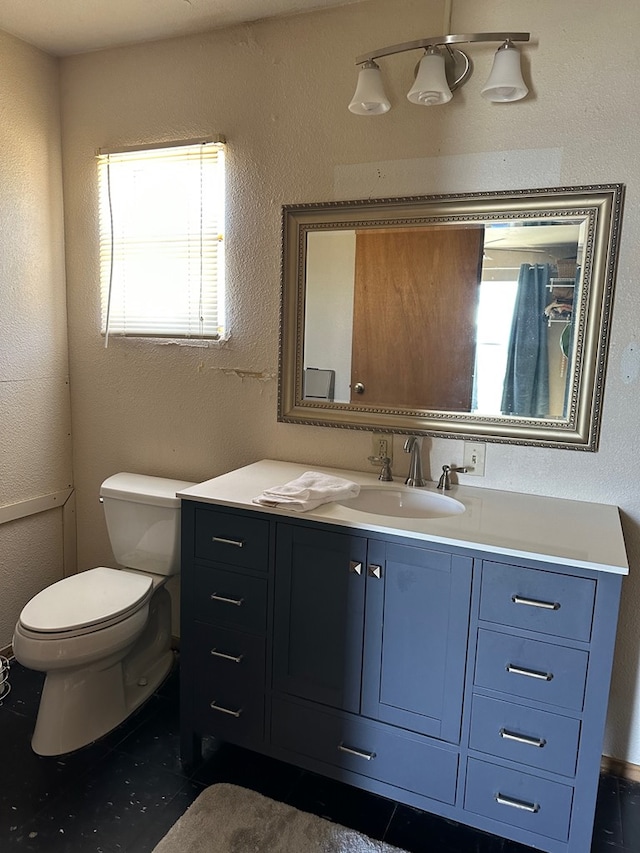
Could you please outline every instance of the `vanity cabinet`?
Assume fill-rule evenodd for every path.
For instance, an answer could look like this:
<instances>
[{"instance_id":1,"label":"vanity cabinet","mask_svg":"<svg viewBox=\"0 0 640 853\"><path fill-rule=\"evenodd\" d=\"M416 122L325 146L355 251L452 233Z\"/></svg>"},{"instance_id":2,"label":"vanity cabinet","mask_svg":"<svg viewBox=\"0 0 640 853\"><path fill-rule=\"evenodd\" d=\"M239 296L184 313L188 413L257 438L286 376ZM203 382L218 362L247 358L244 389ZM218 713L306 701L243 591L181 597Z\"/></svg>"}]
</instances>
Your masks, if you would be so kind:
<instances>
[{"instance_id":1,"label":"vanity cabinet","mask_svg":"<svg viewBox=\"0 0 640 853\"><path fill-rule=\"evenodd\" d=\"M230 741L408 804L551 853L588 853L594 814L620 591L621 575L532 559L514 559L505 554L263 512L183 500L182 521L181 717L183 761L196 763L204 735Z\"/></svg>"}]
</instances>

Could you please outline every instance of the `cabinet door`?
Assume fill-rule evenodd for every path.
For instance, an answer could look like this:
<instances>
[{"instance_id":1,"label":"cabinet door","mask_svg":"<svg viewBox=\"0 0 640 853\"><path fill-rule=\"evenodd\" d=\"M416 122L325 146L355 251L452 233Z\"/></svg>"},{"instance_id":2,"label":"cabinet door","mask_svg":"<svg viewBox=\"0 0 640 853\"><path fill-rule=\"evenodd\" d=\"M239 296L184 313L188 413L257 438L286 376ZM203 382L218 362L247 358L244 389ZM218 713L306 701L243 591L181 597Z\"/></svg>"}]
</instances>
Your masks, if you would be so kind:
<instances>
[{"instance_id":1,"label":"cabinet door","mask_svg":"<svg viewBox=\"0 0 640 853\"><path fill-rule=\"evenodd\" d=\"M369 549L369 569L367 581L366 626L364 656L362 712L367 716L455 743L459 742L470 603L471 559L420 547L371 542Z\"/></svg>"},{"instance_id":2,"label":"cabinet door","mask_svg":"<svg viewBox=\"0 0 640 853\"><path fill-rule=\"evenodd\" d=\"M353 712L359 712L363 632L365 577L366 540L344 534L336 534L279 523L276 548L273 686L275 690Z\"/></svg>"}]
</instances>

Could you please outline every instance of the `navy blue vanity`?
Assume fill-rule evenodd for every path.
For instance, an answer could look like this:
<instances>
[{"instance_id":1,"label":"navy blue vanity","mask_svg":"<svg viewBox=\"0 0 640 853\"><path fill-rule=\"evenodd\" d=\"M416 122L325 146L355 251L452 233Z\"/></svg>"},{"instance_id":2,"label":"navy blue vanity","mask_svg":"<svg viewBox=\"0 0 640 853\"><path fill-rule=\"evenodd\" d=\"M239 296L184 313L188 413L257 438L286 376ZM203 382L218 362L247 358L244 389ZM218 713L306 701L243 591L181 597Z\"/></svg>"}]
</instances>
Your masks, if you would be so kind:
<instances>
[{"instance_id":1,"label":"navy blue vanity","mask_svg":"<svg viewBox=\"0 0 640 853\"><path fill-rule=\"evenodd\" d=\"M468 507L464 517L419 523L402 519L397 528L328 507L297 515L251 507L251 498L273 479L276 463L260 463L182 492L181 721L183 761L198 762L202 736L211 735L465 824L553 853L586 853L590 848L622 577L627 571L618 515L614 507L600 507L600 530L588 532L596 505L551 499L553 506L545 511L543 498L508 495L501 541L489 546L501 493L487 493L483 499L456 494ZM522 546L528 530L533 540L561 505L566 508L564 550L553 545L554 535L527 550ZM593 563L592 542L605 537L611 555ZM539 504L539 513L518 527L519 499L526 513Z\"/></svg>"}]
</instances>

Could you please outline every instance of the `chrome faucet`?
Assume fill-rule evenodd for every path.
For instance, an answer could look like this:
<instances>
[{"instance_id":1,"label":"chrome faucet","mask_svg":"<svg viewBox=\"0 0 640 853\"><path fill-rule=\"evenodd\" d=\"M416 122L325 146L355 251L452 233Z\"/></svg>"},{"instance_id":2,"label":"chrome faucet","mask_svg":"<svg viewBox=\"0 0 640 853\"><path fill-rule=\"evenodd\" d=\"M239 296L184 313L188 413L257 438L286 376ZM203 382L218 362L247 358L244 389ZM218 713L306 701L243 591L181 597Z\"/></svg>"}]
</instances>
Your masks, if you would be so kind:
<instances>
[{"instance_id":1,"label":"chrome faucet","mask_svg":"<svg viewBox=\"0 0 640 853\"><path fill-rule=\"evenodd\" d=\"M428 481L424 478L422 470L421 453L421 438L411 434L406 440L404 444L404 451L411 454L409 472L405 484L412 487L422 487L426 486Z\"/></svg>"}]
</instances>

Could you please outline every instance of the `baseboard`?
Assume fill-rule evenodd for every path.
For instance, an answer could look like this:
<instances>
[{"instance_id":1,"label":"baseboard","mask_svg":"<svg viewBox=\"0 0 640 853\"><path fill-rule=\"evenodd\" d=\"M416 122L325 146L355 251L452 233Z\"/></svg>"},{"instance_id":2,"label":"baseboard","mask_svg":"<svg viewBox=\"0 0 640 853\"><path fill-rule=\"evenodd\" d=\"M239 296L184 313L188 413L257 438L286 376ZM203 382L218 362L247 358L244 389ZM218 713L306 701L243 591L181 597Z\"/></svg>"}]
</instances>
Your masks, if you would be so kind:
<instances>
[{"instance_id":1,"label":"baseboard","mask_svg":"<svg viewBox=\"0 0 640 853\"><path fill-rule=\"evenodd\" d=\"M601 762L601 771L636 782L640 782L640 765L634 764L618 759L603 755Z\"/></svg>"}]
</instances>

